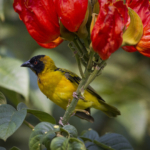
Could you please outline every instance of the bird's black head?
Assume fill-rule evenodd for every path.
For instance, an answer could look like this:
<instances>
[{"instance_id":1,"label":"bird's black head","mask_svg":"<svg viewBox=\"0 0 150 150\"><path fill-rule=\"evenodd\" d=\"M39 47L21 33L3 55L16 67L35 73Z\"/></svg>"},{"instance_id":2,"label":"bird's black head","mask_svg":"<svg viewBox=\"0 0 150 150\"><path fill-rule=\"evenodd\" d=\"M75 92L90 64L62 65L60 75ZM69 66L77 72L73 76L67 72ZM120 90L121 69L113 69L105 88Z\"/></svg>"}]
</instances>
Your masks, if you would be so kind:
<instances>
[{"instance_id":1,"label":"bird's black head","mask_svg":"<svg viewBox=\"0 0 150 150\"><path fill-rule=\"evenodd\" d=\"M32 70L37 74L43 71L45 65L44 64L42 60L40 59L46 56L44 55L38 55L31 58L31 59L25 62L20 66L23 67L28 67Z\"/></svg>"}]
</instances>

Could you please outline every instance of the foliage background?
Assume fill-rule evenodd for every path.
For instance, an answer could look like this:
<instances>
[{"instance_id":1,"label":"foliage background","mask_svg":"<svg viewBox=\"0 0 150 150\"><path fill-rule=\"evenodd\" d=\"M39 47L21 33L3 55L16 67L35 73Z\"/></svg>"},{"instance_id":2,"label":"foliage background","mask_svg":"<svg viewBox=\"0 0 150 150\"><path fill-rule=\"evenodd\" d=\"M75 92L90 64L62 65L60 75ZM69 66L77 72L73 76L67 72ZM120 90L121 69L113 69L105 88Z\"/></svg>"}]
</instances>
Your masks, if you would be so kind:
<instances>
[{"instance_id":1,"label":"foliage background","mask_svg":"<svg viewBox=\"0 0 150 150\"><path fill-rule=\"evenodd\" d=\"M142 150L140 149L149 150L150 148L150 115L149 117L150 109L150 79L149 81L150 73L150 58L145 57L138 53L128 53L120 49L113 54L108 61L107 65L102 74L91 84L102 97L110 104L114 105L120 110L122 115L117 118L113 119L109 118L101 112L93 109L92 114L96 120L93 124L72 116L70 123L77 128L79 133L84 130L91 128L97 131L100 136L108 132L113 132L121 134L126 137L133 147L137 150ZM76 63L75 58L71 51L67 47L68 42L65 42L53 50L41 48L29 35L23 22L19 20L18 14L15 13L12 6L13 0L4 0L4 7L3 8L5 17L5 21L0 21L0 57L10 57L21 60L23 62L29 59L34 55L43 54L49 55L55 62L57 66L71 70L79 75L78 69ZM7 98L9 104L14 106L21 101L25 102L30 108L38 109L49 113L56 118L57 122L58 122L60 116L64 115L64 110L54 104L45 97L40 91L37 86L36 77L30 70L28 70L30 75L29 101L24 100L22 96L18 94L13 91L8 90L0 86L0 91L2 91ZM31 130L23 124L6 142L0 140L0 145L8 149L15 145L16 146L23 150L28 149L28 143L29 137ZM35 125L39 122L36 118L29 114L26 119L34 125ZM14 69L19 66L12 66ZM26 68L22 68L23 71ZM1 8L3 5L0 5Z\"/></svg>"}]
</instances>

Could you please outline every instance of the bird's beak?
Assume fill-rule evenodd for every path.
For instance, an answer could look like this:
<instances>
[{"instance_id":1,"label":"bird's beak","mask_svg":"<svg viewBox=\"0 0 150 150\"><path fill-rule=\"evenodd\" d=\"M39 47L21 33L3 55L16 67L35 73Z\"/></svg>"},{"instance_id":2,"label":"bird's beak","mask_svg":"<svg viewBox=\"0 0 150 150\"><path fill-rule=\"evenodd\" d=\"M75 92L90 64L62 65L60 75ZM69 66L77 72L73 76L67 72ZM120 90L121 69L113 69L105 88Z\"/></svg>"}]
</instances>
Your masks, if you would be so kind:
<instances>
[{"instance_id":1,"label":"bird's beak","mask_svg":"<svg viewBox=\"0 0 150 150\"><path fill-rule=\"evenodd\" d=\"M25 62L20 66L23 67L27 67L31 68L32 66L32 65L29 61L29 60Z\"/></svg>"}]
</instances>

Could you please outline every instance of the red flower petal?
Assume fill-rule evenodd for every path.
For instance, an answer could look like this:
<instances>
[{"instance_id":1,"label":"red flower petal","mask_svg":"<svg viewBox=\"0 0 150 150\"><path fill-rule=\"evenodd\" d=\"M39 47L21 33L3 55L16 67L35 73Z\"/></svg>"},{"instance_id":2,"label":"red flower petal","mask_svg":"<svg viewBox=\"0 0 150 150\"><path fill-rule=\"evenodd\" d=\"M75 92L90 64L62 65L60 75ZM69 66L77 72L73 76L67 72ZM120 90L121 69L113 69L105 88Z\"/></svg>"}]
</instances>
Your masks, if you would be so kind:
<instances>
[{"instance_id":1,"label":"red flower petal","mask_svg":"<svg viewBox=\"0 0 150 150\"><path fill-rule=\"evenodd\" d=\"M135 47L133 46L124 46L122 47L125 51L130 52L136 52L137 51Z\"/></svg>"},{"instance_id":2,"label":"red flower petal","mask_svg":"<svg viewBox=\"0 0 150 150\"><path fill-rule=\"evenodd\" d=\"M91 34L92 45L94 50L98 53L103 60L104 60L108 59L110 55L118 49L122 43L122 40L123 30L125 26L126 20L127 22L126 15L127 17L127 8L125 9L126 6L122 4L124 3L119 1L118 1L114 3L113 4L108 1L104 0L103 1L99 0L100 6L100 11L98 17ZM126 11L125 14L123 11L124 10ZM123 14L121 13L123 12Z\"/></svg>"},{"instance_id":3,"label":"red flower petal","mask_svg":"<svg viewBox=\"0 0 150 150\"><path fill-rule=\"evenodd\" d=\"M144 32L144 33L140 41L135 47L140 53L148 57L150 57L150 22L149 25L148 23L146 27L145 25Z\"/></svg>"},{"instance_id":4,"label":"red flower petal","mask_svg":"<svg viewBox=\"0 0 150 150\"><path fill-rule=\"evenodd\" d=\"M88 4L88 0L54 0L54 1L56 8L59 18L64 26L70 31L72 32L76 32L79 28L83 21L85 16Z\"/></svg>"},{"instance_id":5,"label":"red flower petal","mask_svg":"<svg viewBox=\"0 0 150 150\"><path fill-rule=\"evenodd\" d=\"M149 12L149 0L126 0L127 2L127 6L134 10L140 17L144 26L145 28L145 26L149 21L149 19L148 19L150 15Z\"/></svg>"},{"instance_id":6,"label":"red flower petal","mask_svg":"<svg viewBox=\"0 0 150 150\"><path fill-rule=\"evenodd\" d=\"M56 47L63 42L63 39L59 37L57 39L49 43L43 43L45 44L41 43L38 43L39 45L45 48L55 48Z\"/></svg>"},{"instance_id":7,"label":"red flower petal","mask_svg":"<svg viewBox=\"0 0 150 150\"><path fill-rule=\"evenodd\" d=\"M30 34L37 42L42 43L48 43L56 39L60 34L59 28L58 17L56 13L55 6L54 8L53 0L14 0L14 2L13 6L15 10L19 15L21 20L23 21L26 26L27 29Z\"/></svg>"},{"instance_id":8,"label":"red flower petal","mask_svg":"<svg viewBox=\"0 0 150 150\"><path fill-rule=\"evenodd\" d=\"M148 57L150 57L150 2L147 0L127 0L127 5L137 13L140 17L142 21L144 29L143 35L138 44L134 46L127 46L121 47L125 50L129 52L133 52L138 51L142 54ZM129 20L130 22L130 19ZM129 25L129 22L128 23Z\"/></svg>"}]
</instances>

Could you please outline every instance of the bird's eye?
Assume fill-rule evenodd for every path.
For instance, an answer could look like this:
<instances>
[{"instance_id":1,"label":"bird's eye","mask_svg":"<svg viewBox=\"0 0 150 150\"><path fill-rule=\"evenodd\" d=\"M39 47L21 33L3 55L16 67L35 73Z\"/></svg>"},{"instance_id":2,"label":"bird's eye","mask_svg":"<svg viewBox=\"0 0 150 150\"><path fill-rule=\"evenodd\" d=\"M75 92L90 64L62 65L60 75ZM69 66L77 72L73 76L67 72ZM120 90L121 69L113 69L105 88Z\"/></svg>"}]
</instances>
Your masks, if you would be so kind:
<instances>
[{"instance_id":1,"label":"bird's eye","mask_svg":"<svg viewBox=\"0 0 150 150\"><path fill-rule=\"evenodd\" d=\"M38 62L36 61L35 60L34 65L37 65Z\"/></svg>"}]
</instances>

